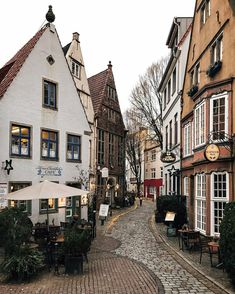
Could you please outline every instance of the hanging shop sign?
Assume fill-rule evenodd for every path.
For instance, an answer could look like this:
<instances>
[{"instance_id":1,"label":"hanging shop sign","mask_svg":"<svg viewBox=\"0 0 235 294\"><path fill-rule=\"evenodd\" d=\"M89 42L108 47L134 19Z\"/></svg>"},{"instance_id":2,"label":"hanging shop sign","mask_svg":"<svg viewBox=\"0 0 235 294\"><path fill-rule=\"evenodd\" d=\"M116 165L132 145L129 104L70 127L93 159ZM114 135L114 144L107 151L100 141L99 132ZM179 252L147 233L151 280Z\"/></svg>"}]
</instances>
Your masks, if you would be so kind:
<instances>
[{"instance_id":1,"label":"hanging shop sign","mask_svg":"<svg viewBox=\"0 0 235 294\"><path fill-rule=\"evenodd\" d=\"M207 160L211 161L215 161L219 158L220 154L220 152L219 147L215 144L208 144L205 149L204 155Z\"/></svg>"},{"instance_id":2,"label":"hanging shop sign","mask_svg":"<svg viewBox=\"0 0 235 294\"><path fill-rule=\"evenodd\" d=\"M176 156L173 152L167 151L162 153L161 152L161 156L160 158L163 163L171 163L175 162L176 158Z\"/></svg>"}]
</instances>

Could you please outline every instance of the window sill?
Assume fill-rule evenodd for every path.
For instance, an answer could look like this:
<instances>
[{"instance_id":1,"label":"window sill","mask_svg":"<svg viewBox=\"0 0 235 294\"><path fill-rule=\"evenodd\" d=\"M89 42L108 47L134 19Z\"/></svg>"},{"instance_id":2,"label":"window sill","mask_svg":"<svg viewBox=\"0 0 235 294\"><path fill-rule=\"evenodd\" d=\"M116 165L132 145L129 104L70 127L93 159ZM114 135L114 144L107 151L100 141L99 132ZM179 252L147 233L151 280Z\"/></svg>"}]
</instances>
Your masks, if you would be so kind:
<instances>
[{"instance_id":1,"label":"window sill","mask_svg":"<svg viewBox=\"0 0 235 294\"><path fill-rule=\"evenodd\" d=\"M32 156L30 155L25 155L11 154L10 157L13 158L29 159L32 159Z\"/></svg>"},{"instance_id":2,"label":"window sill","mask_svg":"<svg viewBox=\"0 0 235 294\"><path fill-rule=\"evenodd\" d=\"M66 158L66 162L75 163L81 163L83 162L79 159L70 159Z\"/></svg>"},{"instance_id":3,"label":"window sill","mask_svg":"<svg viewBox=\"0 0 235 294\"><path fill-rule=\"evenodd\" d=\"M42 104L43 108L52 110L57 111L58 111L58 108L56 107L54 107L43 104L43 106Z\"/></svg>"},{"instance_id":4,"label":"window sill","mask_svg":"<svg viewBox=\"0 0 235 294\"><path fill-rule=\"evenodd\" d=\"M59 161L59 158L55 158L45 157L41 157L41 160L50 161Z\"/></svg>"}]
</instances>

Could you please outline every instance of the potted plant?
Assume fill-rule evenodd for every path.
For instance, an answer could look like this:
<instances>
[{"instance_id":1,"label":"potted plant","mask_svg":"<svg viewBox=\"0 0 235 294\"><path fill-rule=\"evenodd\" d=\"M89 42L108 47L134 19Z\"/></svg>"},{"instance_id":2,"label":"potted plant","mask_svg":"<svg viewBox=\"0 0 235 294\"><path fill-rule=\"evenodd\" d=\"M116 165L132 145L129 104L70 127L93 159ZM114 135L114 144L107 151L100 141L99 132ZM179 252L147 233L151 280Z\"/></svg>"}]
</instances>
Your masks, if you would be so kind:
<instances>
[{"instance_id":1,"label":"potted plant","mask_svg":"<svg viewBox=\"0 0 235 294\"><path fill-rule=\"evenodd\" d=\"M187 91L188 96L192 97L198 90L198 86L197 85L193 85L188 92Z\"/></svg>"},{"instance_id":2,"label":"potted plant","mask_svg":"<svg viewBox=\"0 0 235 294\"><path fill-rule=\"evenodd\" d=\"M65 272L68 273L79 273L83 272L83 262L84 256L87 260L87 252L89 251L91 243L91 234L89 229L85 229L85 228L82 229L77 226L73 226L65 231L63 249L65 257Z\"/></svg>"},{"instance_id":3,"label":"potted plant","mask_svg":"<svg viewBox=\"0 0 235 294\"><path fill-rule=\"evenodd\" d=\"M219 60L220 61L216 61L213 65L210 65L207 71L208 72L206 72L209 77L214 77L219 70L220 70L222 66L222 62Z\"/></svg>"},{"instance_id":4,"label":"potted plant","mask_svg":"<svg viewBox=\"0 0 235 294\"><path fill-rule=\"evenodd\" d=\"M30 241L32 229L32 223L25 212L18 208L14 207L10 208L6 208L0 212L0 223L1 245L4 249L4 260L0 266L3 273L7 274L8 278L12 278L18 280L24 280L29 278L37 273L39 269L41 269L43 265L43 257L41 253L34 249L30 248Z\"/></svg>"}]
</instances>

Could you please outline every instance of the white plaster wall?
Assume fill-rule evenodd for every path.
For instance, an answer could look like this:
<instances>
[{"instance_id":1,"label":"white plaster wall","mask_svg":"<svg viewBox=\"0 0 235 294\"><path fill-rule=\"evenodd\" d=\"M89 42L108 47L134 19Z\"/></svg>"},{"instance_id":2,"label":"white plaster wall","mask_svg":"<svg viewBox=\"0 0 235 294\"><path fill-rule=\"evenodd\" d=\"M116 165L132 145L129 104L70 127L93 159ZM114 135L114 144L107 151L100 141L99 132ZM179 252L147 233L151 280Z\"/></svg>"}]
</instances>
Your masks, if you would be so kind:
<instances>
[{"instance_id":1,"label":"white plaster wall","mask_svg":"<svg viewBox=\"0 0 235 294\"><path fill-rule=\"evenodd\" d=\"M87 120L65 58L56 32L52 32L47 28L22 67L5 94L0 101L0 162L4 161L10 157L10 122L24 124L32 127L32 159L12 158L14 170L8 176L4 170L0 170L0 182L7 182L11 181L24 182L29 181L33 184L45 179L62 183L75 180L73 178L78 172L76 167L77 163L72 163L66 162L66 133L81 135L82 139L82 150L81 155L82 159L81 168L87 170L89 166L89 136L84 135L84 131L91 131ZM59 132L59 162L40 160L40 134L41 128L48 128ZM58 83L58 111L47 109L42 107L42 97L43 93L42 80L44 78ZM36 174L38 166L49 167L57 167L62 168L62 173L61 177L49 176L42 178ZM36 220L39 209L37 200L32 202L32 221ZM51 54L56 61L51 67L45 58ZM52 215L56 223L58 220L58 215Z\"/></svg>"}]
</instances>

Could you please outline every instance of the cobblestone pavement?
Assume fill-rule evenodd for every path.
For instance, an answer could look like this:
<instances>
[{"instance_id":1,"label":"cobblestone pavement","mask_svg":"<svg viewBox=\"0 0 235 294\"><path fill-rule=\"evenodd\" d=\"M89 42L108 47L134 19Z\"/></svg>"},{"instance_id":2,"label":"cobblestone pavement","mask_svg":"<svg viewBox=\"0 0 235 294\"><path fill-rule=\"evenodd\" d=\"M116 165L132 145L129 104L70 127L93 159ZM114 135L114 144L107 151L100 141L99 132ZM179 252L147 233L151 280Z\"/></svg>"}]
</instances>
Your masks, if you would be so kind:
<instances>
[{"instance_id":1,"label":"cobblestone pavement","mask_svg":"<svg viewBox=\"0 0 235 294\"><path fill-rule=\"evenodd\" d=\"M44 273L36 279L26 284L8 284L0 283L0 294L6 294L12 293L17 294L23 293L28 294L104 294L146 294L203 293L210 294L215 293L222 294L235 292L226 292L222 288L192 267L192 266L178 255L176 247L177 240L170 239L170 247L166 245L167 239L164 239L164 226L155 224L153 217L154 204L148 201L144 201L143 206L136 209L130 208L113 212L113 217L102 227L98 221L97 236L93 241L91 250L88 256L89 262L84 264L84 270L83 274L77 275L67 275L63 274L64 270L61 266L59 276L51 272Z\"/></svg>"},{"instance_id":2,"label":"cobblestone pavement","mask_svg":"<svg viewBox=\"0 0 235 294\"><path fill-rule=\"evenodd\" d=\"M206 274L200 273L181 258L163 242L163 240L159 235L155 225L148 223L148 219L153 214L154 204L148 201L145 201L143 206L136 209L136 211L123 216L113 227L110 235L121 242L121 246L114 250L116 254L127 257L142 263L152 271L159 279L164 287L165 293L219 293L230 293L206 277Z\"/></svg>"}]
</instances>

